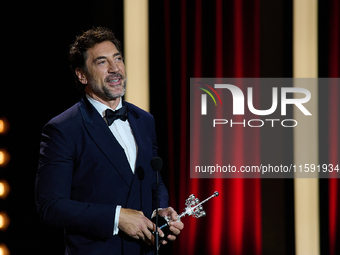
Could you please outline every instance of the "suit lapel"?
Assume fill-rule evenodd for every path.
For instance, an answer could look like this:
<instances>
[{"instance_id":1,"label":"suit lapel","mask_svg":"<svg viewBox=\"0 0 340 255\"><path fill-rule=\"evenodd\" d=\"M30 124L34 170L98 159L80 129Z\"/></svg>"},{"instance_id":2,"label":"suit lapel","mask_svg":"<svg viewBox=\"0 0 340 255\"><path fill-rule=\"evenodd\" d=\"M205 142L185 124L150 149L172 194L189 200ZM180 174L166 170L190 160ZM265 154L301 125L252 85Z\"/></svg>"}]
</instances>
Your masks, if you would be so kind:
<instances>
[{"instance_id":1,"label":"suit lapel","mask_svg":"<svg viewBox=\"0 0 340 255\"><path fill-rule=\"evenodd\" d=\"M145 150L143 147L144 143L143 142L143 134L141 128L143 127L142 123L144 117L136 113L128 103L123 102L124 105L127 105L129 113L128 116L128 120L135 140L137 147L137 151L135 168L135 172L131 187L130 194L135 194L129 196L126 202L125 207L130 208L137 210L142 210L142 197L141 182L144 178L144 172L141 178L141 173L137 173L142 165L143 151ZM144 170L142 166L143 172Z\"/></svg>"},{"instance_id":2,"label":"suit lapel","mask_svg":"<svg viewBox=\"0 0 340 255\"><path fill-rule=\"evenodd\" d=\"M128 118L129 123L135 140L137 146L136 165L135 170L140 164L141 154L143 150L142 147L143 146L142 139L140 132L140 127L143 126L139 124L143 121L143 117L139 115L134 111L131 108L126 102L123 102L124 105L127 105L129 113Z\"/></svg>"},{"instance_id":3,"label":"suit lapel","mask_svg":"<svg viewBox=\"0 0 340 255\"><path fill-rule=\"evenodd\" d=\"M118 172L129 187L132 184L133 176L132 172L130 171L130 167L123 148L120 145L111 132L104 120L97 111L85 97L81 99L79 106L83 117L83 123L90 136Z\"/></svg>"}]
</instances>

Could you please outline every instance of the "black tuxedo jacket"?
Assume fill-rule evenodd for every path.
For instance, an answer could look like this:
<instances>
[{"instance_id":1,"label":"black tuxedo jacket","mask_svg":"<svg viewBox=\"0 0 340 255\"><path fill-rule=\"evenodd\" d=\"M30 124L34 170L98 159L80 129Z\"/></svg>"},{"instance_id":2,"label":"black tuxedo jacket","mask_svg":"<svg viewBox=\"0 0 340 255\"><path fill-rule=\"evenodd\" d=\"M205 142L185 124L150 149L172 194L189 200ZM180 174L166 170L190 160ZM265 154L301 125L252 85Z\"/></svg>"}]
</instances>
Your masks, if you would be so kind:
<instances>
[{"instance_id":1,"label":"black tuxedo jacket","mask_svg":"<svg viewBox=\"0 0 340 255\"><path fill-rule=\"evenodd\" d=\"M43 129L40 152L39 166L36 179L36 202L38 212L43 221L51 225L65 228L65 236L66 254L124 254L129 255L147 252L143 244L126 236L120 231L119 235L113 235L116 206L120 205L124 208L128 208L143 211L145 216L150 217L156 206L155 196L156 182L156 173L151 169L150 160L157 155L157 146L154 121L152 115L129 103L123 102L128 108L128 119L138 148L137 154L135 174L133 174L123 149L113 135L102 117L84 96L78 103L60 115L51 120ZM168 193L161 180L159 195L159 207L168 207Z\"/></svg>"}]
</instances>

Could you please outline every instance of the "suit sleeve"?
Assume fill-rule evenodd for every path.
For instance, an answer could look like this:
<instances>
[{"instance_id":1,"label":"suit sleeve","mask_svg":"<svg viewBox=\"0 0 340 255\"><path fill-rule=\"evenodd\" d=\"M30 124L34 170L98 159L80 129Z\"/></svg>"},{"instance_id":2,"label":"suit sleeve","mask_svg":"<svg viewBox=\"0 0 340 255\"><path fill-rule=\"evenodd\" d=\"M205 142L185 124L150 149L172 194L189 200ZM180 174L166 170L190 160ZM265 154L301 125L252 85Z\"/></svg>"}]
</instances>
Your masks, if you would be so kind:
<instances>
[{"instance_id":1,"label":"suit sleeve","mask_svg":"<svg viewBox=\"0 0 340 255\"><path fill-rule=\"evenodd\" d=\"M36 202L38 214L46 224L58 227L62 227L82 232L102 238L108 238L112 237L116 205L98 204L75 201L71 199L71 192L75 150L74 137L66 132L63 132L61 128L56 124L49 123L45 127L42 134L39 163L36 179Z\"/></svg>"}]
</instances>

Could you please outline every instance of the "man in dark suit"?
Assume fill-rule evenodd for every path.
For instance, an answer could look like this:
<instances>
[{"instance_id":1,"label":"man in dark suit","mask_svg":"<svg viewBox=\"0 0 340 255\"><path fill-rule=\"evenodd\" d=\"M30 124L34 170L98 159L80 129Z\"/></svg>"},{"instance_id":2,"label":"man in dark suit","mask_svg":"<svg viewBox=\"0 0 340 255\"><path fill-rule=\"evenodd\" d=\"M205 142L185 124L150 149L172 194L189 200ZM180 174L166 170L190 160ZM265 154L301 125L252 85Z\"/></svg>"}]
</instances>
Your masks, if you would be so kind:
<instances>
[{"instance_id":1,"label":"man in dark suit","mask_svg":"<svg viewBox=\"0 0 340 255\"><path fill-rule=\"evenodd\" d=\"M71 47L69 55L71 66L79 86L85 93L80 102L50 121L44 128L42 135L39 164L36 181L36 200L38 212L43 221L51 225L64 228L66 249L65 254L144 254L150 251L151 244L154 244L154 237L151 231L155 231L155 225L149 219L156 208L156 174L150 163L151 159L157 155L157 146L153 116L137 107L122 100L126 85L126 74L119 42L110 30L103 28L94 28L79 36ZM177 213L168 204L168 194L164 184L160 180L159 199L160 215L169 217L174 221L170 222L172 234L167 236L161 243L165 244L168 240L174 240L184 226L182 222L176 221ZM160 237L165 236L160 230Z\"/></svg>"}]
</instances>

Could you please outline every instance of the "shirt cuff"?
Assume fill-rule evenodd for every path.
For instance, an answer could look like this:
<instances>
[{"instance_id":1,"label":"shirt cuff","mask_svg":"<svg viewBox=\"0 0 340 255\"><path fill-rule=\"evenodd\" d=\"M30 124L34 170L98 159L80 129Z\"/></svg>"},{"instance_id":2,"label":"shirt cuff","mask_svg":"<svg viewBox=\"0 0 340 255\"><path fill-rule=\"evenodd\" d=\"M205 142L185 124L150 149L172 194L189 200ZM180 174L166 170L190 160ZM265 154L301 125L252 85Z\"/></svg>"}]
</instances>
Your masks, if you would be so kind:
<instances>
[{"instance_id":1,"label":"shirt cuff","mask_svg":"<svg viewBox=\"0 0 340 255\"><path fill-rule=\"evenodd\" d=\"M117 235L119 231L118 224L119 226L119 219L121 207L120 205L117 205L115 213L115 219L114 224L113 235Z\"/></svg>"},{"instance_id":2,"label":"shirt cuff","mask_svg":"<svg viewBox=\"0 0 340 255\"><path fill-rule=\"evenodd\" d=\"M155 209L152 214L151 217L152 218L156 216L157 210L157 209ZM159 211L160 210L165 209L163 208L158 208Z\"/></svg>"}]
</instances>

